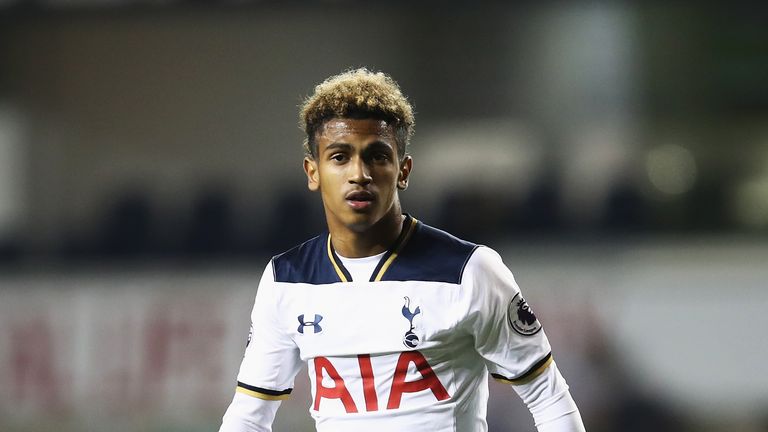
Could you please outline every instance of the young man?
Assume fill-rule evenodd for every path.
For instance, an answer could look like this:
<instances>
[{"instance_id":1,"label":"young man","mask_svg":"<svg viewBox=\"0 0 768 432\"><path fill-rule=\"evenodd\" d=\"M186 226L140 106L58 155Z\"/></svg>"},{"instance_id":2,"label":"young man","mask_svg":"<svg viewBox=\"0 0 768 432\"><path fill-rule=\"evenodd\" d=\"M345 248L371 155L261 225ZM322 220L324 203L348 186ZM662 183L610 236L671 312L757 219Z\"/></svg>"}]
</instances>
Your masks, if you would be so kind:
<instances>
[{"instance_id":1,"label":"young man","mask_svg":"<svg viewBox=\"0 0 768 432\"><path fill-rule=\"evenodd\" d=\"M319 432L388 432L407 431L472 432L487 431L486 414L489 375L513 386L531 411L539 432L584 431L580 415L552 358L547 338L510 272L494 250L464 241L431 227L402 212L397 191L406 189L414 162L406 151L414 123L412 108L392 78L362 68L334 76L319 85L301 108L301 123L306 133L304 166L310 191L320 191L329 231L271 259L260 282L252 315L252 332L239 373L236 394L223 419L221 432L269 431L281 400L290 396L294 378L303 363L308 365L313 401L310 411Z\"/></svg>"}]
</instances>

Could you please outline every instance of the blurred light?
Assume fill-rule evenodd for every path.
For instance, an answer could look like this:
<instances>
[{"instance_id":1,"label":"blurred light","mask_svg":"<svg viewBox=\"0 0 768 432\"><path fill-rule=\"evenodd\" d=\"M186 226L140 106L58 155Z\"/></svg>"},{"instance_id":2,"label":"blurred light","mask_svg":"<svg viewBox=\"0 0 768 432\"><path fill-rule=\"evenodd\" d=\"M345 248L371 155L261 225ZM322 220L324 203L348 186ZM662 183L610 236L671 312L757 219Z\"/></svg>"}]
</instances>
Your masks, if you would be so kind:
<instances>
[{"instance_id":1,"label":"blurred light","mask_svg":"<svg viewBox=\"0 0 768 432\"><path fill-rule=\"evenodd\" d=\"M144 4L149 5L159 5L175 3L184 3L180 0L146 0L142 1L132 0L48 0L41 2L46 6L53 8L66 7L76 7L80 6L93 7L120 7L138 5Z\"/></svg>"},{"instance_id":2,"label":"blurred light","mask_svg":"<svg viewBox=\"0 0 768 432\"><path fill-rule=\"evenodd\" d=\"M539 173L542 156L542 147L538 139L525 125L514 120L504 119L480 119L471 121L443 123L434 128L422 128L419 133L420 138L419 145L415 149L414 173L418 176L418 181L411 193L423 192L419 199L426 202L437 200L442 194L469 187L502 190L505 197L520 198L528 193Z\"/></svg>"},{"instance_id":3,"label":"blurred light","mask_svg":"<svg viewBox=\"0 0 768 432\"><path fill-rule=\"evenodd\" d=\"M23 128L22 120L16 111L7 106L0 105L0 237L7 235L17 228L23 216L23 202L24 176L21 144Z\"/></svg>"},{"instance_id":4,"label":"blurred light","mask_svg":"<svg viewBox=\"0 0 768 432\"><path fill-rule=\"evenodd\" d=\"M693 186L696 180L697 174L697 168L693 155L689 150L678 145L663 145L650 150L646 159L646 169L649 181L658 191L665 195L679 195L689 191Z\"/></svg>"},{"instance_id":5,"label":"blurred light","mask_svg":"<svg viewBox=\"0 0 768 432\"><path fill-rule=\"evenodd\" d=\"M768 228L768 174L763 177L747 181L738 186L735 196L734 209L734 214L736 219L741 225L753 228Z\"/></svg>"},{"instance_id":6,"label":"blurred light","mask_svg":"<svg viewBox=\"0 0 768 432\"><path fill-rule=\"evenodd\" d=\"M571 134L568 144L559 152L563 173L563 201L572 222L579 224L597 223L605 210L606 203L617 186L636 174L632 166L636 154L634 147L635 140L633 131L627 122L607 121L587 125Z\"/></svg>"}]
</instances>

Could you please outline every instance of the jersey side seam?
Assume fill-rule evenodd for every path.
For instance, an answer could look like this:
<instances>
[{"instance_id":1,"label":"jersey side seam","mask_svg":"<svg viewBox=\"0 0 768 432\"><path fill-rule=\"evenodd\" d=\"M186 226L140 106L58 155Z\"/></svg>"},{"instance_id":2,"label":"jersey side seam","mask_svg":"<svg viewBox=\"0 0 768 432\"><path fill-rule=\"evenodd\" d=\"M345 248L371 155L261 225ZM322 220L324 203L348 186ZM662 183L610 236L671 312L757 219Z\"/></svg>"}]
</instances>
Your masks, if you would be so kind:
<instances>
[{"instance_id":1,"label":"jersey side seam","mask_svg":"<svg viewBox=\"0 0 768 432\"><path fill-rule=\"evenodd\" d=\"M458 285L461 285L462 283L464 272L468 262L473 255L476 250L481 246L479 245L475 245L472 249L468 254L462 265L460 272L459 271Z\"/></svg>"}]
</instances>

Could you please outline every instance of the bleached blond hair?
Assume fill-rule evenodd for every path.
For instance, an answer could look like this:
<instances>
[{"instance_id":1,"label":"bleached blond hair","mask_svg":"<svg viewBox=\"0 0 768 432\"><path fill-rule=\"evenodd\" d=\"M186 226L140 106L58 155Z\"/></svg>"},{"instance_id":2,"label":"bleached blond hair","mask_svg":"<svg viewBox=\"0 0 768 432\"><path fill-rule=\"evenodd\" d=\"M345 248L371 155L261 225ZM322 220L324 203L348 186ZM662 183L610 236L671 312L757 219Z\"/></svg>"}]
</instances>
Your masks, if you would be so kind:
<instances>
[{"instance_id":1,"label":"bleached blond hair","mask_svg":"<svg viewBox=\"0 0 768 432\"><path fill-rule=\"evenodd\" d=\"M395 133L398 157L401 161L405 157L415 123L413 108L396 83L390 76L382 72L374 72L364 68L357 68L330 77L315 87L314 93L305 99L300 108L300 127L305 132L304 149L307 156L313 158L317 156L317 135L328 120L335 118L352 118L359 119L369 118L382 120L392 127Z\"/></svg>"}]
</instances>

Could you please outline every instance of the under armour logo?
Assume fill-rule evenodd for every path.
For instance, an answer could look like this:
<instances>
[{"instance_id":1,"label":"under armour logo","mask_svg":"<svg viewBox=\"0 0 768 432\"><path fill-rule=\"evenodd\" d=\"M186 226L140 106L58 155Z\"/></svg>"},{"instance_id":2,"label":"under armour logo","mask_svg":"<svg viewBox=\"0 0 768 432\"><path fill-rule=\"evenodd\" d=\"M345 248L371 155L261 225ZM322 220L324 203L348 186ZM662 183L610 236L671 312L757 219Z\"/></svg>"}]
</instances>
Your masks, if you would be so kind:
<instances>
[{"instance_id":1,"label":"under armour logo","mask_svg":"<svg viewBox=\"0 0 768 432\"><path fill-rule=\"evenodd\" d=\"M316 314L314 316L314 321L304 321L304 314L300 314L297 318L300 324L298 327L297 331L302 334L304 333L304 328L309 326L313 326L313 333L318 333L322 331L322 327L318 324L323 320L323 316Z\"/></svg>"},{"instance_id":2,"label":"under armour logo","mask_svg":"<svg viewBox=\"0 0 768 432\"><path fill-rule=\"evenodd\" d=\"M415 328L413 324L413 320L415 316L422 312L420 310L420 307L417 306L414 312L411 312L410 307L410 300L408 296L404 297L405 303L402 309L402 314L405 318L409 320L410 328L405 334L403 341L404 345L409 348L415 348L419 343L419 338L413 331Z\"/></svg>"}]
</instances>

